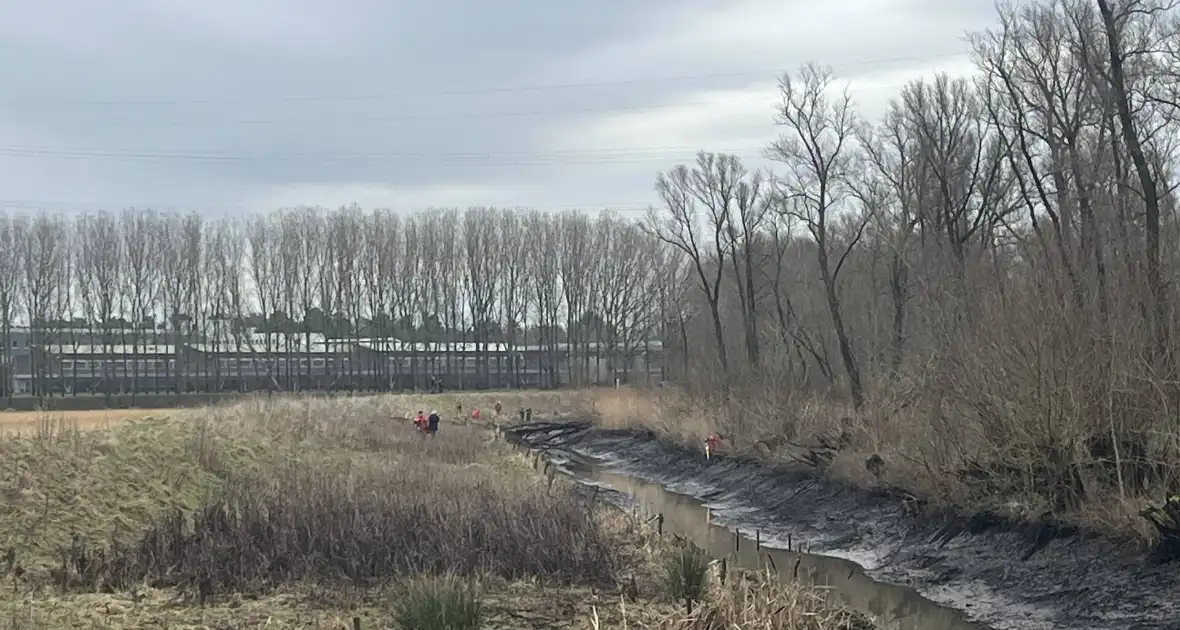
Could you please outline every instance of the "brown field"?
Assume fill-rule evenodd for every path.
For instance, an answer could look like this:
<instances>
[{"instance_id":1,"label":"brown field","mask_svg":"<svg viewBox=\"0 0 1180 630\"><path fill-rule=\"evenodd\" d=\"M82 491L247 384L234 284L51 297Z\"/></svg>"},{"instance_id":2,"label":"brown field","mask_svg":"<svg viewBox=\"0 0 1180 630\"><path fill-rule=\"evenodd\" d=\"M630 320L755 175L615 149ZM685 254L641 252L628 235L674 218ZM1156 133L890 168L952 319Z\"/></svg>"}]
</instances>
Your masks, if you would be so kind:
<instances>
[{"instance_id":1,"label":"brown field","mask_svg":"<svg viewBox=\"0 0 1180 630\"><path fill-rule=\"evenodd\" d=\"M386 396L327 399L259 399L182 413L110 412L111 428L83 431L72 424L34 418L39 430L4 436L0 449L0 628L351 628L354 616L367 628L390 628L425 601L451 607L460 595L480 604L482 628L709 628L733 626L814 630L851 627L852 619L809 586L781 586L751 575L738 575L721 587L714 578L692 616L670 599L664 575L678 552L644 525L612 509L590 506L570 485L535 472L527 459L482 428L445 421L436 439L421 439L402 417L417 407L492 405L496 400L485 394ZM539 412L585 413L598 394L545 394L501 398L506 413L524 403Z\"/></svg>"},{"instance_id":2,"label":"brown field","mask_svg":"<svg viewBox=\"0 0 1180 630\"><path fill-rule=\"evenodd\" d=\"M395 408L394 415L399 418L420 409L428 412L437 408L449 422L455 420L457 403L463 405L463 421L469 422L471 409L480 408L482 421L494 421L494 404L500 402L504 421L511 421L520 408L533 408L535 413L547 415L576 413L592 408L592 402L598 394L593 392L567 392L511 391L507 392L464 392L437 394L400 394L381 396L385 406ZM50 411L0 411L0 433L33 431L46 422L63 424L82 430L107 429L129 421L168 417L177 417L193 412L192 408L152 408L148 409L109 409Z\"/></svg>"},{"instance_id":3,"label":"brown field","mask_svg":"<svg viewBox=\"0 0 1180 630\"><path fill-rule=\"evenodd\" d=\"M187 409L164 409L113 409L42 412L38 411L14 411L0 412L0 433L11 432L24 432L36 429L40 423L50 420L68 424L82 430L105 429L135 419L157 418L182 414L192 411Z\"/></svg>"}]
</instances>

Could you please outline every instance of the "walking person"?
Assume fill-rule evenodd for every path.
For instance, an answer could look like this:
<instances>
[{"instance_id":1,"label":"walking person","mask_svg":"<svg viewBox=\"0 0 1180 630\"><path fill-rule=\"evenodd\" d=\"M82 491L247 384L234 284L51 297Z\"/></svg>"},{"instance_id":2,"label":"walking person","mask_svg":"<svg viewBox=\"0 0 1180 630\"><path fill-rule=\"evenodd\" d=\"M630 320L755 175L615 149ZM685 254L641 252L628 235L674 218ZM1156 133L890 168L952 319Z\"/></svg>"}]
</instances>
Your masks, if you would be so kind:
<instances>
[{"instance_id":1,"label":"walking person","mask_svg":"<svg viewBox=\"0 0 1180 630\"><path fill-rule=\"evenodd\" d=\"M438 431L440 421L440 417L437 410L433 410L427 419L426 428L426 433L433 437Z\"/></svg>"},{"instance_id":2,"label":"walking person","mask_svg":"<svg viewBox=\"0 0 1180 630\"><path fill-rule=\"evenodd\" d=\"M425 434L427 431L427 419L423 411L419 410L414 420L414 424L417 428L419 432Z\"/></svg>"}]
</instances>

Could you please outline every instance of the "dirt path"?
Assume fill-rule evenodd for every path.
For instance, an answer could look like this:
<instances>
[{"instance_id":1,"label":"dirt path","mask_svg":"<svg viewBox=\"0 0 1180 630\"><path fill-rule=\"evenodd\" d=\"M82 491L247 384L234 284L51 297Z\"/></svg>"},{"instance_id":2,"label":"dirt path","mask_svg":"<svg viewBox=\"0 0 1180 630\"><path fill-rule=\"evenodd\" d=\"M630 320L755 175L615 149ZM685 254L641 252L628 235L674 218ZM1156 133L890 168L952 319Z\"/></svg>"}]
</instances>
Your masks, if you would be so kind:
<instances>
[{"instance_id":1,"label":"dirt path","mask_svg":"<svg viewBox=\"0 0 1180 630\"><path fill-rule=\"evenodd\" d=\"M42 421L63 422L83 430L105 429L130 420L149 417L157 417L182 413L187 410L162 408L160 409L114 409L49 412L0 412L0 434L35 431Z\"/></svg>"}]
</instances>

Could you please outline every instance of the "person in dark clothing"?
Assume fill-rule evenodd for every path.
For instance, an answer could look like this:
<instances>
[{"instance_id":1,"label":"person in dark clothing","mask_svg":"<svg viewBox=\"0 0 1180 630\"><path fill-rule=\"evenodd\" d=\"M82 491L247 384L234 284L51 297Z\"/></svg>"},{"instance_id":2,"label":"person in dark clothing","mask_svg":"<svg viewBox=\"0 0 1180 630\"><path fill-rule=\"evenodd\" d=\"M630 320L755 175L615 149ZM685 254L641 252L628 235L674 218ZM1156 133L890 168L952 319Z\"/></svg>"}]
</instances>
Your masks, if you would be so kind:
<instances>
[{"instance_id":1,"label":"person in dark clothing","mask_svg":"<svg viewBox=\"0 0 1180 630\"><path fill-rule=\"evenodd\" d=\"M427 433L432 436L436 434L438 430L440 421L440 417L437 411L432 411L427 420Z\"/></svg>"}]
</instances>

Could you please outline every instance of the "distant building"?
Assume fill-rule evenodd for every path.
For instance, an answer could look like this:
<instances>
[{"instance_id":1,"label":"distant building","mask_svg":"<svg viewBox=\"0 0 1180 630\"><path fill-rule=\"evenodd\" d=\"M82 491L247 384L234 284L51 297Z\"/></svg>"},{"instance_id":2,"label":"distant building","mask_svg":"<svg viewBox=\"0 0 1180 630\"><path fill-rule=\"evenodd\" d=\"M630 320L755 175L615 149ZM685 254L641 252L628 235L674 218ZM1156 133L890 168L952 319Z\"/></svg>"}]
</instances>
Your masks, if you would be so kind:
<instances>
[{"instance_id":1,"label":"distant building","mask_svg":"<svg viewBox=\"0 0 1180 630\"><path fill-rule=\"evenodd\" d=\"M130 330L104 335L78 330L55 335L54 342L36 348L27 329L14 331L5 381L14 393L40 392L50 394L205 391L302 390L343 390L382 391L429 388L439 385L447 389L540 388L580 385L613 385L616 381L659 382L662 372L662 345L658 340L638 344L628 352L593 342L573 347L565 343L549 346L462 342L413 342L390 338L327 339L323 334L252 334L173 344L156 335L142 336L136 344Z\"/></svg>"}]
</instances>

